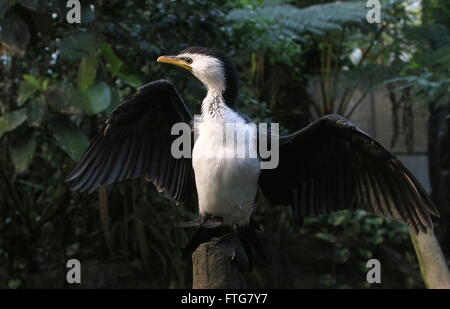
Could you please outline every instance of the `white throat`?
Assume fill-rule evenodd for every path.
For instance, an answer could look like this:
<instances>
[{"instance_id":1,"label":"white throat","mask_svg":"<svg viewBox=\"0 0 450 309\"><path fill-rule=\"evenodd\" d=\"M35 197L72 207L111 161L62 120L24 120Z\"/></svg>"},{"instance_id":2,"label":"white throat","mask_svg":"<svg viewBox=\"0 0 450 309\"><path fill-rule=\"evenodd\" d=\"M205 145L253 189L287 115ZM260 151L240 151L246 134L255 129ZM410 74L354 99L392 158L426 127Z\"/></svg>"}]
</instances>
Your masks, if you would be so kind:
<instances>
[{"instance_id":1,"label":"white throat","mask_svg":"<svg viewBox=\"0 0 450 309\"><path fill-rule=\"evenodd\" d=\"M226 105L221 91L213 88L208 88L208 92L202 103L201 111L203 118L208 119L214 119L219 120L224 118L224 114L228 108Z\"/></svg>"},{"instance_id":2,"label":"white throat","mask_svg":"<svg viewBox=\"0 0 450 309\"><path fill-rule=\"evenodd\" d=\"M224 117L224 112L227 110L231 110L226 105L223 96L225 89L226 81L224 64L217 58L208 55L200 54L184 53L179 55L179 57L187 57L193 60L191 66L193 75L205 85L207 89L207 95L203 101L201 111L202 109L202 117L207 118L220 119Z\"/></svg>"}]
</instances>

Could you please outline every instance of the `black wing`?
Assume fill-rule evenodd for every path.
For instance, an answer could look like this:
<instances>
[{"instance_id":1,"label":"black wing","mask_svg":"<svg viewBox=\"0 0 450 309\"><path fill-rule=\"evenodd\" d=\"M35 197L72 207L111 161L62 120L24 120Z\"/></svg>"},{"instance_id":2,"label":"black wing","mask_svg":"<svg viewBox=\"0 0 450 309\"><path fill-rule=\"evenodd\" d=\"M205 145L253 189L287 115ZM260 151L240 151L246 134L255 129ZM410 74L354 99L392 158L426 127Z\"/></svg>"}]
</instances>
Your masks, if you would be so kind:
<instances>
[{"instance_id":1,"label":"black wing","mask_svg":"<svg viewBox=\"0 0 450 309\"><path fill-rule=\"evenodd\" d=\"M195 181L190 157L175 159L170 152L172 141L178 137L170 135L173 123L183 122L191 124L193 117L175 88L169 81L159 80L147 84L127 99L113 111L98 134L91 143L86 152L67 179L72 182L71 190L76 190L93 192L96 188L127 179L146 177L151 180L158 189L167 193L174 199L181 202L187 202L195 193Z\"/></svg>"},{"instance_id":2,"label":"black wing","mask_svg":"<svg viewBox=\"0 0 450 309\"><path fill-rule=\"evenodd\" d=\"M291 135L280 138L280 157L279 166L272 170L262 170L259 182L262 192L271 205L291 205L295 220L301 221L304 216L314 216L344 209L364 209L379 216L392 218L407 223L416 233L433 227L430 214L439 216L438 212L425 191L417 180L391 152L343 117L336 115L328 115L316 121L307 127Z\"/></svg>"}]
</instances>

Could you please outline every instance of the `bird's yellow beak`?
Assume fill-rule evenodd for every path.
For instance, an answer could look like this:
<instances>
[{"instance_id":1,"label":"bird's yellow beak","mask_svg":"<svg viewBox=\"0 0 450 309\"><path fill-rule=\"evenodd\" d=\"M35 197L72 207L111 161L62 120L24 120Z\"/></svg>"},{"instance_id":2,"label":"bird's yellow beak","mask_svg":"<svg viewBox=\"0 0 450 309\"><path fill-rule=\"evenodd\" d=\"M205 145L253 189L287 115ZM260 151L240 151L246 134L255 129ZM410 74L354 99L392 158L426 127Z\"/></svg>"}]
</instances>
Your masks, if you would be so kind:
<instances>
[{"instance_id":1,"label":"bird's yellow beak","mask_svg":"<svg viewBox=\"0 0 450 309\"><path fill-rule=\"evenodd\" d=\"M181 59L180 59L175 56L161 56L157 58L157 62L167 63L176 65L190 71L192 71L192 67L187 64L186 62Z\"/></svg>"}]
</instances>

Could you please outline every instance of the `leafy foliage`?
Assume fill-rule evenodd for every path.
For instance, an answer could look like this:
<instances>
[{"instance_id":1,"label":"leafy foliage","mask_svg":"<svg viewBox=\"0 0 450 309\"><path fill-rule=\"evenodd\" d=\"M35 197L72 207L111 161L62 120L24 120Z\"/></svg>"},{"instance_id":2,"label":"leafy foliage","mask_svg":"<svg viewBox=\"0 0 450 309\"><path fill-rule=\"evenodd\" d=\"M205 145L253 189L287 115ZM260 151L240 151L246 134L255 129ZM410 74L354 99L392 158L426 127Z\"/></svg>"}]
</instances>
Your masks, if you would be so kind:
<instances>
[{"instance_id":1,"label":"leafy foliage","mask_svg":"<svg viewBox=\"0 0 450 309\"><path fill-rule=\"evenodd\" d=\"M315 5L310 6L302 9L292 5L283 3L265 5L255 8L253 7L233 10L229 15L229 18L235 21L268 19L282 25L276 30L284 32L285 35L289 35L309 32L320 35L324 35L326 31L343 30L343 25L356 24L361 24L365 21L367 13L365 6L365 2L360 1L354 2L337 2Z\"/></svg>"},{"instance_id":2,"label":"leafy foliage","mask_svg":"<svg viewBox=\"0 0 450 309\"><path fill-rule=\"evenodd\" d=\"M427 24L409 28L407 33L414 43L418 46L412 60L404 65L398 77L386 80L386 84L396 84L395 90L399 91L403 89L415 89L414 95L419 96L424 103L437 107L450 104L450 100L449 96L450 92L450 79L448 76L450 64L450 30L447 26L440 24ZM422 49L424 45L426 48Z\"/></svg>"},{"instance_id":3,"label":"leafy foliage","mask_svg":"<svg viewBox=\"0 0 450 309\"><path fill-rule=\"evenodd\" d=\"M0 78L0 206L0 287L66 286L63 263L70 257L79 258L86 267L83 279L88 287L184 287L190 285L190 263L181 259L181 247L185 245L191 231L173 229L174 223L197 215L175 207L143 180L129 181L102 189L90 196L71 192L63 181L103 122L105 115L119 104L121 99L145 83L160 78L172 79L193 111L199 111L198 103L204 92L198 82L179 71L157 65L154 60L161 54L173 54L191 45L205 45L225 50L232 56L243 75L239 109L257 120L275 119L290 129L298 129L310 119L309 109L312 99L308 91L308 82L324 70L324 59L332 59L339 70L352 64L347 54L357 45L369 46L377 37L365 35L378 30L362 23L363 13L355 2L339 2L300 8L315 1L289 2L275 0L274 7L262 6L262 2L249 0L221 1L190 0L182 1L147 1L109 0L83 1L81 25L71 25L65 22L66 7L64 1L55 0L33 1L0 1L0 59L3 73ZM395 263L412 263L406 270L392 267L394 286L420 286L414 276L417 272L416 264L411 262L411 246L407 245L404 227L375 218L365 213L340 213L308 220L301 231L293 224L284 209L268 209L261 200L256 214L264 229L262 237L267 241L273 264L269 266L259 264L249 278L250 285L269 287L334 286L359 287L366 269L352 266L385 250L396 256ZM349 79L362 80L365 67L355 68L348 74L349 90L356 85ZM346 43L336 58L329 49L345 39ZM349 29L359 24L358 37L351 35ZM313 268L311 283L301 280Z\"/></svg>"},{"instance_id":4,"label":"leafy foliage","mask_svg":"<svg viewBox=\"0 0 450 309\"><path fill-rule=\"evenodd\" d=\"M350 117L370 93L376 90L379 83L398 73L398 65L389 60L400 48L404 41L398 36L398 30L402 28L402 23L411 18L406 11L406 5L401 1L394 0L383 5L383 16L384 24L374 25L367 23L367 14L366 1L333 2L299 8L283 1L251 2L242 8L232 10L228 17L243 27L247 27L250 23L259 29L263 29L261 37L270 39L258 39L262 44L269 42L278 44L266 48L272 51L281 53L285 58L292 59L300 49L305 55L318 54L311 71L300 72L313 75L308 82L311 112L315 118L325 114L338 113ZM352 59L352 54L359 51L362 56L358 59ZM316 88L320 88L321 95L318 99L314 94ZM364 91L360 96L356 98L356 89ZM294 51L288 54L287 50Z\"/></svg>"}]
</instances>

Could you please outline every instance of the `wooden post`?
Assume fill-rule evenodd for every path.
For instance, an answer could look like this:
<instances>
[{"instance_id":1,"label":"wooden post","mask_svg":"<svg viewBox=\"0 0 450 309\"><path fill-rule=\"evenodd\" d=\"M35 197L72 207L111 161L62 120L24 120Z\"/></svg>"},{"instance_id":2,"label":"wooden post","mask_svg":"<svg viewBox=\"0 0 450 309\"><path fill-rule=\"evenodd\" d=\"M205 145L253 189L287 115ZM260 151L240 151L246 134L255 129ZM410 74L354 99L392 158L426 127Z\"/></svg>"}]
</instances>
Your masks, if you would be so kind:
<instances>
[{"instance_id":1,"label":"wooden post","mask_svg":"<svg viewBox=\"0 0 450 309\"><path fill-rule=\"evenodd\" d=\"M433 289L450 289L450 275L445 258L433 231L428 229L427 233L420 233L417 235L413 232L410 233L415 250L417 255L420 268L426 287Z\"/></svg>"},{"instance_id":2,"label":"wooden post","mask_svg":"<svg viewBox=\"0 0 450 309\"><path fill-rule=\"evenodd\" d=\"M193 289L237 289L246 287L244 276L238 271L237 267L232 264L229 258L224 255L216 246L217 240L214 239L209 242L203 243L196 249L192 255L193 271Z\"/></svg>"}]
</instances>

